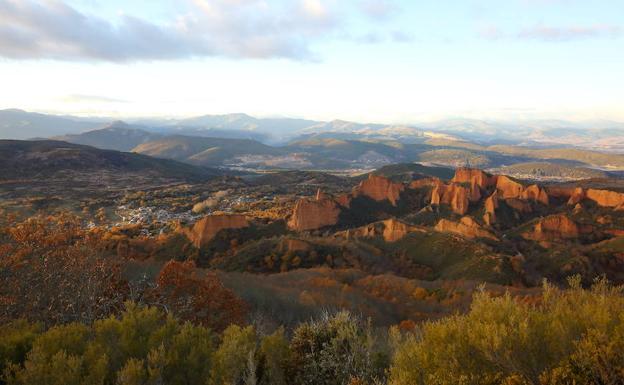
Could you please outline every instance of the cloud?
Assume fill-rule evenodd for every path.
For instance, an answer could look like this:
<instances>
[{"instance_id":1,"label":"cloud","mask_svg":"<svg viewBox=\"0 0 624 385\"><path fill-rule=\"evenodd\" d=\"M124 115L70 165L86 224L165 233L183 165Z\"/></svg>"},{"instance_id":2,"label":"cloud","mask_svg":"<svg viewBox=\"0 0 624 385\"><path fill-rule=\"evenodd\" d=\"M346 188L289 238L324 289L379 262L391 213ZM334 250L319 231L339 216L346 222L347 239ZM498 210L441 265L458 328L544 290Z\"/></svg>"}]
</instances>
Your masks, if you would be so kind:
<instances>
[{"instance_id":1,"label":"cloud","mask_svg":"<svg viewBox=\"0 0 624 385\"><path fill-rule=\"evenodd\" d=\"M213 56L240 58L288 58L298 60L314 60L316 56L310 47L313 42L334 32L340 27L339 18L331 0L303 0L280 2L269 2L265 0L185 0L188 12L174 16L168 24L157 24L138 17L123 15L113 22L97 16L83 13L59 0L0 0L0 56L19 59L100 60L116 62L143 60L161 60Z\"/></svg>"},{"instance_id":2,"label":"cloud","mask_svg":"<svg viewBox=\"0 0 624 385\"><path fill-rule=\"evenodd\" d=\"M542 25L538 25L523 29L519 32L515 33L509 33L504 31L498 27L493 25L485 26L479 29L478 33L480 37L490 40L509 39L532 40L539 40L549 42L572 41L586 39L613 38L617 38L624 35L624 29L618 26L601 24L586 26L573 26L557 27Z\"/></svg>"},{"instance_id":3,"label":"cloud","mask_svg":"<svg viewBox=\"0 0 624 385\"><path fill-rule=\"evenodd\" d=\"M356 42L362 44L372 44L395 43L411 43L415 41L414 36L398 29L393 31L381 32L370 32L363 35L357 36L351 39Z\"/></svg>"},{"instance_id":4,"label":"cloud","mask_svg":"<svg viewBox=\"0 0 624 385\"><path fill-rule=\"evenodd\" d=\"M391 0L360 0L360 8L364 14L368 16L373 19L380 20L387 19L391 16L398 11L398 6Z\"/></svg>"},{"instance_id":5,"label":"cloud","mask_svg":"<svg viewBox=\"0 0 624 385\"><path fill-rule=\"evenodd\" d=\"M584 26L555 27L540 25L531 28L523 29L517 36L523 39L531 39L549 41L567 41L583 39L598 38L615 38L621 36L624 31L621 27L617 26L598 24L599 25Z\"/></svg>"},{"instance_id":6,"label":"cloud","mask_svg":"<svg viewBox=\"0 0 624 385\"><path fill-rule=\"evenodd\" d=\"M102 103L115 103L113 104L129 103L129 101L121 99L111 98L109 97L94 95L76 94L72 94L66 96L62 98L62 101L72 103L83 103L87 102Z\"/></svg>"}]
</instances>

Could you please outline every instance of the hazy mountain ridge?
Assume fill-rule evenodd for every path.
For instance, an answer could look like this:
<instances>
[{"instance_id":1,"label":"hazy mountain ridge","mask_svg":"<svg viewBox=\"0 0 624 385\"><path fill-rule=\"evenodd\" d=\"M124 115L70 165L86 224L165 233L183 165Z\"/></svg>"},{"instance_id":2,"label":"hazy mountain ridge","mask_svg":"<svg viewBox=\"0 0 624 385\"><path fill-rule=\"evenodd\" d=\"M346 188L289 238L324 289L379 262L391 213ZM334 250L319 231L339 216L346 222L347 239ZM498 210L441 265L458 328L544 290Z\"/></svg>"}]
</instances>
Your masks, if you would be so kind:
<instances>
[{"instance_id":1,"label":"hazy mountain ridge","mask_svg":"<svg viewBox=\"0 0 624 385\"><path fill-rule=\"evenodd\" d=\"M147 126L131 125L121 121L116 121L107 125L102 128L77 134L71 134L53 137L52 139L67 142L86 145L104 149L108 149L120 151L129 151L142 143L160 139L164 135L148 131Z\"/></svg>"},{"instance_id":2,"label":"hazy mountain ridge","mask_svg":"<svg viewBox=\"0 0 624 385\"><path fill-rule=\"evenodd\" d=\"M326 138L353 139L391 139L405 141L420 141L434 138L450 140L465 140L483 144L545 145L549 146L564 145L615 151L624 149L624 123L608 121L594 121L576 122L553 120L516 121L512 122L469 119L451 119L411 124L386 124L364 123L335 120L327 122L294 118L258 118L240 113L234 114L210 115L179 119L137 118L126 120L131 124L140 126L149 131L166 134L254 139L267 143L276 144L318 136ZM0 110L0 135L4 138L13 139L73 134L100 128L106 123L107 118L89 118L40 114L14 109Z\"/></svg>"},{"instance_id":3,"label":"hazy mountain ridge","mask_svg":"<svg viewBox=\"0 0 624 385\"><path fill-rule=\"evenodd\" d=\"M614 169L624 169L624 155L592 151L575 145L583 141L588 149L597 147L610 152L616 151L620 143L624 143L624 125L612 122L597 122L594 128L582 128L588 123L573 123L558 121L545 121L509 123L462 119L452 119L415 127L406 125L365 124L340 120L322 122L302 119L280 118L262 119L243 114L207 115L186 119L170 119L132 120L128 123L117 121L107 124L91 119L72 118L30 113L18 110L0 111L0 127L4 127L3 135L40 136L47 124L56 132L67 126L66 135L52 137L55 139L107 149L138 152L157 157L174 159L197 165L210 166L321 169L372 168L399 162L418 162L455 167L467 165L488 168L504 167L517 163L547 160L554 163L568 161L578 165Z\"/></svg>"},{"instance_id":4,"label":"hazy mountain ridge","mask_svg":"<svg viewBox=\"0 0 624 385\"><path fill-rule=\"evenodd\" d=\"M0 178L4 179L39 178L44 178L59 172L78 172L93 173L103 171L119 173L137 173L154 174L160 176L177 179L204 179L223 174L219 171L166 159L159 159L140 154L98 149L93 147L52 140L36 141L0 140Z\"/></svg>"}]
</instances>

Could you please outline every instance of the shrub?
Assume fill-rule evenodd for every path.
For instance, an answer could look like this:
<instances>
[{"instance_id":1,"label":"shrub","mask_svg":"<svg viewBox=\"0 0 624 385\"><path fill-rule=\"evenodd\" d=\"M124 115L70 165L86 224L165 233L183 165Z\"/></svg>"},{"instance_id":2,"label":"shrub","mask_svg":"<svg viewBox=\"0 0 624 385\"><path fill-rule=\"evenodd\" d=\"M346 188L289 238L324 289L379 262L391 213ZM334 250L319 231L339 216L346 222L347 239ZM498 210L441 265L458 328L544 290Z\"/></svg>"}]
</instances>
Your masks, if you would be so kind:
<instances>
[{"instance_id":1,"label":"shrub","mask_svg":"<svg viewBox=\"0 0 624 385\"><path fill-rule=\"evenodd\" d=\"M338 385L347 384L354 378L367 382L371 382L383 376L384 365L383 354L375 349L375 343L370 325L364 323L344 310L332 316L325 314L319 321L313 321L300 325L294 332L291 342L295 375L295 382L301 384L319 384Z\"/></svg>"},{"instance_id":2,"label":"shrub","mask_svg":"<svg viewBox=\"0 0 624 385\"><path fill-rule=\"evenodd\" d=\"M624 344L624 298L621 287L613 287L603 280L599 281L589 291L581 288L579 279L573 279L569 290L561 290L545 284L542 302L537 305L524 304L513 299L509 294L496 298L485 292L476 293L469 314L457 315L423 325L421 329L407 338L398 348L391 369L391 384L502 384L560 384L585 383L590 384L621 383L621 375L624 371L624 362L621 348ZM619 377L619 382L612 382Z\"/></svg>"}]
</instances>

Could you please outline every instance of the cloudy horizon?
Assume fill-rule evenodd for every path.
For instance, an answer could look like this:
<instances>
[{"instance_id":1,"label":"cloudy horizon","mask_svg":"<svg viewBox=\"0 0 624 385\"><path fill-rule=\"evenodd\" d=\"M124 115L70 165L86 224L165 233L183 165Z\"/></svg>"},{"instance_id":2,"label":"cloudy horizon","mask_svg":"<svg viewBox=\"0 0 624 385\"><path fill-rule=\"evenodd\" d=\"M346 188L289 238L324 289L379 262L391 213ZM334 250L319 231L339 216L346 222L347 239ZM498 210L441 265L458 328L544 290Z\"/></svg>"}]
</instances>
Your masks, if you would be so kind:
<instances>
[{"instance_id":1,"label":"cloudy horizon","mask_svg":"<svg viewBox=\"0 0 624 385\"><path fill-rule=\"evenodd\" d=\"M624 66L624 4L608 0L589 3L579 0L513 0L504 3L492 0L460 0L439 4L394 0L299 0L295 1L241 0L125 1L71 0L0 0L0 108L18 108L31 111L86 116L135 117L182 117L239 112L261 117L277 115L322 120L340 119L365 122L408 123L456 117L508 120L547 119L624 121L624 78L619 74Z\"/></svg>"}]
</instances>

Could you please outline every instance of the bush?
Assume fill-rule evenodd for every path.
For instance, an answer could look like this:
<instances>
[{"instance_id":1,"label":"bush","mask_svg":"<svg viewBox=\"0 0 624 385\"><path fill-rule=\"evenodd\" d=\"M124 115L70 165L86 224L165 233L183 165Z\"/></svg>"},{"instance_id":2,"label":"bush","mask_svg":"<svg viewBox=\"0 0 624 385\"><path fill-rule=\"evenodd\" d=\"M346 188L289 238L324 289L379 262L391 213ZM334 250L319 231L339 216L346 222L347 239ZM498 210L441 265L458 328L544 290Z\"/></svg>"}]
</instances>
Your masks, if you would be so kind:
<instances>
[{"instance_id":1,"label":"bush","mask_svg":"<svg viewBox=\"0 0 624 385\"><path fill-rule=\"evenodd\" d=\"M365 382L372 382L383 377L384 363L384 354L377 350L371 327L347 312L343 311L331 316L327 314L321 319L303 324L295 330L291 343L295 382L299 384L317 384L338 385L347 384L355 378Z\"/></svg>"},{"instance_id":2,"label":"bush","mask_svg":"<svg viewBox=\"0 0 624 385\"><path fill-rule=\"evenodd\" d=\"M52 384L155 384L164 383L173 385L194 384L204 384L209 375L214 349L214 337L208 329L188 323L180 324L178 320L153 307L141 307L129 302L120 318L112 317L98 321L89 326L75 323L54 327L34 338L32 348L25 357L15 353L3 376L8 384L23 385ZM22 330L21 334L28 335L28 328L22 325L18 328L12 325L10 330ZM7 357L17 349L6 349ZM32 337L17 339L27 341ZM1 331L8 330L6 325Z\"/></svg>"},{"instance_id":3,"label":"bush","mask_svg":"<svg viewBox=\"0 0 624 385\"><path fill-rule=\"evenodd\" d=\"M573 279L569 290L561 290L545 284L541 305L531 305L518 302L508 295L496 298L485 292L476 294L469 313L427 323L398 347L391 369L391 384L515 384L621 384L624 372L623 346L624 342L624 300L622 288L611 286L603 280L599 281L589 290L582 290L579 279Z\"/></svg>"}]
</instances>

